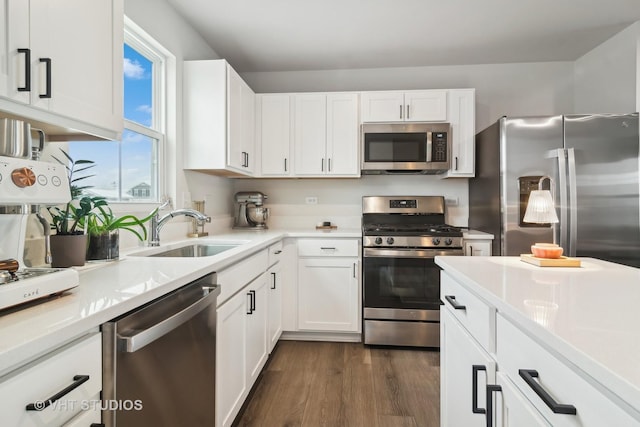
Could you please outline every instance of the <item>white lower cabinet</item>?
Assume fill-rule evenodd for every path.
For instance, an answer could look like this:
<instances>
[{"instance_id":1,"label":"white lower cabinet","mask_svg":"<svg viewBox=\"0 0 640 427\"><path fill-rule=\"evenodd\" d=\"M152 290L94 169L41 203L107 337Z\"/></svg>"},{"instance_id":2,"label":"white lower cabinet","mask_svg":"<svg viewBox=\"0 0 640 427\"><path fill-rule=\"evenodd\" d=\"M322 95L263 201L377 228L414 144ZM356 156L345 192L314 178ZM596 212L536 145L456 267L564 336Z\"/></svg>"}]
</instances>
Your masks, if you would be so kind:
<instances>
[{"instance_id":1,"label":"white lower cabinet","mask_svg":"<svg viewBox=\"0 0 640 427\"><path fill-rule=\"evenodd\" d=\"M99 406L102 384L102 358L101 335L97 332L89 336L57 349L29 364L3 377L0 383L0 399L2 410L0 410L0 425L16 427L58 426L69 422L71 426L80 417L86 416L90 419L95 419L95 414L89 415L83 411ZM51 401L53 395L58 397ZM98 411L98 423L100 419Z\"/></svg>"},{"instance_id":2,"label":"white lower cabinet","mask_svg":"<svg viewBox=\"0 0 640 427\"><path fill-rule=\"evenodd\" d=\"M453 315L448 307L442 306L441 315L441 426L459 426L463 427L486 426L486 385L495 383L496 367L496 362L479 344Z\"/></svg>"},{"instance_id":3,"label":"white lower cabinet","mask_svg":"<svg viewBox=\"0 0 640 427\"><path fill-rule=\"evenodd\" d=\"M104 424L101 423L101 413L99 405L95 405L92 409L84 411L76 416L68 422L63 425L63 427L102 427Z\"/></svg>"},{"instance_id":4,"label":"white lower cabinet","mask_svg":"<svg viewBox=\"0 0 640 427\"><path fill-rule=\"evenodd\" d=\"M493 391L492 399L495 404L491 413L495 415L495 425L492 419L490 425L494 425L500 427L549 427L551 426L531 404L527 399L517 388L505 374L498 372L496 375L496 386Z\"/></svg>"},{"instance_id":5,"label":"white lower cabinet","mask_svg":"<svg viewBox=\"0 0 640 427\"><path fill-rule=\"evenodd\" d=\"M267 359L267 278L266 274L262 274L219 307L217 311L216 358L216 426L230 426L233 422L258 375Z\"/></svg>"},{"instance_id":6,"label":"white lower cabinet","mask_svg":"<svg viewBox=\"0 0 640 427\"><path fill-rule=\"evenodd\" d=\"M464 240L464 255L469 256L492 256L492 240Z\"/></svg>"},{"instance_id":7,"label":"white lower cabinet","mask_svg":"<svg viewBox=\"0 0 640 427\"><path fill-rule=\"evenodd\" d=\"M358 241L354 239L299 239L298 244L298 330L304 330L338 332L356 332L360 330L359 302L360 298L359 274Z\"/></svg>"},{"instance_id":8,"label":"white lower cabinet","mask_svg":"<svg viewBox=\"0 0 640 427\"><path fill-rule=\"evenodd\" d=\"M283 273L282 265L279 261L268 269L267 274L269 282L268 295L268 351L271 353L283 332L282 311Z\"/></svg>"},{"instance_id":9,"label":"white lower cabinet","mask_svg":"<svg viewBox=\"0 0 640 427\"><path fill-rule=\"evenodd\" d=\"M563 359L535 337L474 293L469 285L457 282L446 270L442 272L441 290L445 304L441 311L441 426L532 427L536 426L573 427L620 426L640 426L640 421L628 412L623 404L617 404L614 395L583 372L576 369L571 361Z\"/></svg>"},{"instance_id":10,"label":"white lower cabinet","mask_svg":"<svg viewBox=\"0 0 640 427\"><path fill-rule=\"evenodd\" d=\"M607 397L603 391L539 344L502 316L498 316L496 324L499 338L497 342L497 355L501 369L531 403L531 407L536 409L554 426L639 426L640 422L632 417Z\"/></svg>"}]
</instances>

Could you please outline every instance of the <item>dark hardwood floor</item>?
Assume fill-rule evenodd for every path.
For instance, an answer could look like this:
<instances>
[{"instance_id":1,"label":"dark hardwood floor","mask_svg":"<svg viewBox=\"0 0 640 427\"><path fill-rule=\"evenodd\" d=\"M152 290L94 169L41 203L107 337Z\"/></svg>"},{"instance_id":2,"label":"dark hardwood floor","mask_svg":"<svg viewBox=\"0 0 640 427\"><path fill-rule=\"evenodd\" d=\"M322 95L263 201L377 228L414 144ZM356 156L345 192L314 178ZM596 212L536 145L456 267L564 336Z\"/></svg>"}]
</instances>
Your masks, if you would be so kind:
<instances>
[{"instance_id":1,"label":"dark hardwood floor","mask_svg":"<svg viewBox=\"0 0 640 427\"><path fill-rule=\"evenodd\" d=\"M292 427L296 426L311 427L435 427L439 426L439 352L416 349L377 347L369 347L359 343L280 341L242 410L234 422L234 426Z\"/></svg>"}]
</instances>

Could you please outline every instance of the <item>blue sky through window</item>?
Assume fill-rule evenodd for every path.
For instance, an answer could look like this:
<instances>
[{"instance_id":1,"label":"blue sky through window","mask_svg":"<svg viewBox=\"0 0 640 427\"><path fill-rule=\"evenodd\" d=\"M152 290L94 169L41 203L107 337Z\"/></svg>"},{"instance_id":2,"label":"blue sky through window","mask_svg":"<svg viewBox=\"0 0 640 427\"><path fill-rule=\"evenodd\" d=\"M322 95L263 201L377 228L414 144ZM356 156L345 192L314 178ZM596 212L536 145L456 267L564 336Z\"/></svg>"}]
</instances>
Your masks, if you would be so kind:
<instances>
[{"instance_id":1,"label":"blue sky through window","mask_svg":"<svg viewBox=\"0 0 640 427\"><path fill-rule=\"evenodd\" d=\"M155 178L151 175L156 173L154 168L156 154L155 141L149 137L125 128L122 135L122 142L107 141L69 142L69 150L72 158L94 160L96 165L91 171L95 176L84 181L83 185L93 186L90 192L102 195L111 200L127 200L131 198L132 188L143 183L155 185ZM153 128L153 62L125 43L123 68L124 88L124 118L149 128ZM154 187L150 198L157 198Z\"/></svg>"}]
</instances>

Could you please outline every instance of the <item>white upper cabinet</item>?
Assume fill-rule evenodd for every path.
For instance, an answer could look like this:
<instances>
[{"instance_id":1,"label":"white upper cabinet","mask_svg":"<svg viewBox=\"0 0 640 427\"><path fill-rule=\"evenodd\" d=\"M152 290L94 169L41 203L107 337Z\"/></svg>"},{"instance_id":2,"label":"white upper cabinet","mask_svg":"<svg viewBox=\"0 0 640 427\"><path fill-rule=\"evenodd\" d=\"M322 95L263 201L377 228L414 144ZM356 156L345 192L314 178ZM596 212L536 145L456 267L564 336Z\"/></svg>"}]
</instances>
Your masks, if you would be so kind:
<instances>
[{"instance_id":1,"label":"white upper cabinet","mask_svg":"<svg viewBox=\"0 0 640 427\"><path fill-rule=\"evenodd\" d=\"M359 147L358 94L354 93L316 93L294 95L295 112L294 117L294 175L299 176L359 176Z\"/></svg>"},{"instance_id":2,"label":"white upper cabinet","mask_svg":"<svg viewBox=\"0 0 640 427\"><path fill-rule=\"evenodd\" d=\"M406 91L402 92L388 91L364 92L361 95L362 122L392 122L405 121L414 122L437 121L447 121L447 90L421 90L419 91Z\"/></svg>"},{"instance_id":3,"label":"white upper cabinet","mask_svg":"<svg viewBox=\"0 0 640 427\"><path fill-rule=\"evenodd\" d=\"M304 94L302 95L295 95L295 113L294 124L295 128L294 139L295 162L294 169L296 175L322 175L326 173L327 166L326 155L326 95L322 94Z\"/></svg>"},{"instance_id":4,"label":"white upper cabinet","mask_svg":"<svg viewBox=\"0 0 640 427\"><path fill-rule=\"evenodd\" d=\"M443 177L475 177L475 89L449 89L448 110L448 120L451 126L452 140L452 153L450 170Z\"/></svg>"},{"instance_id":5,"label":"white upper cabinet","mask_svg":"<svg viewBox=\"0 0 640 427\"><path fill-rule=\"evenodd\" d=\"M255 163L255 94L251 89L229 65L225 60L207 60L203 61L184 61L184 110L185 148L184 168L222 175L252 175Z\"/></svg>"},{"instance_id":6,"label":"white upper cabinet","mask_svg":"<svg viewBox=\"0 0 640 427\"><path fill-rule=\"evenodd\" d=\"M261 146L261 175L266 176L291 176L291 157L290 153L291 141L290 96L286 94L263 94L257 96L257 115L256 119L257 133L257 141Z\"/></svg>"},{"instance_id":7,"label":"white upper cabinet","mask_svg":"<svg viewBox=\"0 0 640 427\"><path fill-rule=\"evenodd\" d=\"M123 89L122 74L124 17L122 0L103 0L88 2L81 0L0 0L0 20L4 28L0 40L0 108L29 119L74 128L106 138L114 139L119 138L123 127L122 111Z\"/></svg>"}]
</instances>

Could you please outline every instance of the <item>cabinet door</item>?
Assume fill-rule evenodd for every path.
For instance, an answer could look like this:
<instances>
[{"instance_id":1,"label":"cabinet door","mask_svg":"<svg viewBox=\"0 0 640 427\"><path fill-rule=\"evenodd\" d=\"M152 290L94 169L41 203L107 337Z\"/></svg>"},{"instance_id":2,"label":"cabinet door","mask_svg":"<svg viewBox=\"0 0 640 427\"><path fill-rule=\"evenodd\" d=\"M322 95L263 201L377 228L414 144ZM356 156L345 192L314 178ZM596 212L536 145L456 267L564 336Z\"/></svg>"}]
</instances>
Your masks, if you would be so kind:
<instances>
[{"instance_id":1,"label":"cabinet door","mask_svg":"<svg viewBox=\"0 0 640 427\"><path fill-rule=\"evenodd\" d=\"M29 2L25 0L0 0L0 21L3 29L0 33L0 96L9 98L25 104L30 102L29 92L25 90L20 92L19 88L26 88L30 82L27 82L27 68L31 65L28 60L30 53L17 51L20 49L30 49L29 34Z\"/></svg>"},{"instance_id":2,"label":"cabinet door","mask_svg":"<svg viewBox=\"0 0 640 427\"><path fill-rule=\"evenodd\" d=\"M244 171L246 163L246 156L243 145L243 126L245 125L242 120L243 104L243 83L241 77L231 67L227 65L227 166L238 171Z\"/></svg>"},{"instance_id":3,"label":"cabinet door","mask_svg":"<svg viewBox=\"0 0 640 427\"><path fill-rule=\"evenodd\" d=\"M122 0L104 0L88 2L84 0L30 0L31 22L30 20L32 80L31 105L68 117L120 132L123 125L122 116L123 83L122 74L124 21ZM40 61L50 58L50 65Z\"/></svg>"},{"instance_id":4,"label":"cabinet door","mask_svg":"<svg viewBox=\"0 0 640 427\"><path fill-rule=\"evenodd\" d=\"M244 170L250 174L253 173L257 159L255 155L255 114L256 96L252 89L241 79L241 124L240 131L241 147L245 157L245 163Z\"/></svg>"},{"instance_id":5,"label":"cabinet door","mask_svg":"<svg viewBox=\"0 0 640 427\"><path fill-rule=\"evenodd\" d=\"M483 349L450 312L449 308L442 308L441 316L441 425L448 426L482 427L486 426L485 409L486 396L485 385L495 383L496 364L489 354ZM474 370L474 366L481 367Z\"/></svg>"},{"instance_id":6,"label":"cabinet door","mask_svg":"<svg viewBox=\"0 0 640 427\"><path fill-rule=\"evenodd\" d=\"M358 259L349 257L345 258L327 258L303 258L299 260L298 281L298 325L300 330L343 331L357 332L359 328L358 315L359 314Z\"/></svg>"},{"instance_id":7,"label":"cabinet door","mask_svg":"<svg viewBox=\"0 0 640 427\"><path fill-rule=\"evenodd\" d=\"M501 390L494 393L493 401L496 402L494 406L492 414L495 421L494 427L547 427L552 426L542 416L525 396L517 390L516 386L502 372L496 372L496 382Z\"/></svg>"},{"instance_id":8,"label":"cabinet door","mask_svg":"<svg viewBox=\"0 0 640 427\"><path fill-rule=\"evenodd\" d=\"M479 240L467 240L464 244L464 252L466 256L491 256L492 252L492 245L491 241Z\"/></svg>"},{"instance_id":9,"label":"cabinet door","mask_svg":"<svg viewBox=\"0 0 640 427\"><path fill-rule=\"evenodd\" d=\"M405 117L405 121L447 121L447 90L427 90L425 91L412 91L404 93Z\"/></svg>"},{"instance_id":10,"label":"cabinet door","mask_svg":"<svg viewBox=\"0 0 640 427\"><path fill-rule=\"evenodd\" d=\"M253 300L251 308L248 312L247 317L247 338L246 367L248 384L246 389L250 389L257 378L268 357L267 331L268 319L268 281L266 273L257 278L248 288Z\"/></svg>"},{"instance_id":11,"label":"cabinet door","mask_svg":"<svg viewBox=\"0 0 640 427\"><path fill-rule=\"evenodd\" d=\"M453 177L473 177L475 174L475 89L456 89L449 91L448 106L449 122L451 126L452 142L451 166L448 176Z\"/></svg>"},{"instance_id":12,"label":"cabinet door","mask_svg":"<svg viewBox=\"0 0 640 427\"><path fill-rule=\"evenodd\" d=\"M327 94L327 173L331 175L348 175L359 176L359 128L358 105L358 95L355 93L348 93L344 94Z\"/></svg>"},{"instance_id":13,"label":"cabinet door","mask_svg":"<svg viewBox=\"0 0 640 427\"><path fill-rule=\"evenodd\" d=\"M321 175L325 174L328 166L326 160L326 95L322 94L295 95L295 134L294 145L295 159L294 170L296 175Z\"/></svg>"},{"instance_id":14,"label":"cabinet door","mask_svg":"<svg viewBox=\"0 0 640 427\"><path fill-rule=\"evenodd\" d=\"M291 121L290 112L290 95L268 94L258 96L258 113L260 117L259 142L262 148L261 159L261 163L262 175L275 176L285 176L290 175L291 171L290 146L290 125Z\"/></svg>"},{"instance_id":15,"label":"cabinet door","mask_svg":"<svg viewBox=\"0 0 640 427\"><path fill-rule=\"evenodd\" d=\"M268 270L269 289L268 306L268 348L270 354L278 341L282 333L282 288L283 280L281 263L279 261Z\"/></svg>"},{"instance_id":16,"label":"cabinet door","mask_svg":"<svg viewBox=\"0 0 640 427\"><path fill-rule=\"evenodd\" d=\"M381 91L383 92L365 92L361 94L361 106L362 122L375 122L398 121L403 121L405 116L404 107L404 97L403 92Z\"/></svg>"},{"instance_id":17,"label":"cabinet door","mask_svg":"<svg viewBox=\"0 0 640 427\"><path fill-rule=\"evenodd\" d=\"M241 407L247 390L247 373L246 366L247 320L250 303L248 293L241 291L217 309L216 348L217 348L216 361L216 426L230 426Z\"/></svg>"}]
</instances>

